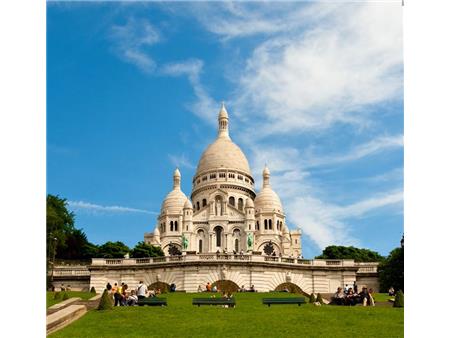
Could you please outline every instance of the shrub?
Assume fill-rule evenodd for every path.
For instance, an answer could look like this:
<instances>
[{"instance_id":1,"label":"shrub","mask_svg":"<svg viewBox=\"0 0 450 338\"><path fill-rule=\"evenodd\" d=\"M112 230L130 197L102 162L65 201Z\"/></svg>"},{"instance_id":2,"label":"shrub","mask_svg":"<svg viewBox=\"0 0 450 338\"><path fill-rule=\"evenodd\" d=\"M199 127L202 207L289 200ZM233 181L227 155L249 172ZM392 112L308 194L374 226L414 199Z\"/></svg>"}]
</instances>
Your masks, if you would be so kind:
<instances>
[{"instance_id":1,"label":"shrub","mask_svg":"<svg viewBox=\"0 0 450 338\"><path fill-rule=\"evenodd\" d=\"M309 303L311 303L311 304L316 302L316 298L312 292L309 298Z\"/></svg>"},{"instance_id":2,"label":"shrub","mask_svg":"<svg viewBox=\"0 0 450 338\"><path fill-rule=\"evenodd\" d=\"M109 310L113 309L113 301L111 296L106 289L103 292L102 296L99 303L98 310Z\"/></svg>"},{"instance_id":3,"label":"shrub","mask_svg":"<svg viewBox=\"0 0 450 338\"><path fill-rule=\"evenodd\" d=\"M66 300L70 298L67 292L64 292L62 298L63 301Z\"/></svg>"},{"instance_id":4,"label":"shrub","mask_svg":"<svg viewBox=\"0 0 450 338\"><path fill-rule=\"evenodd\" d=\"M90 293L96 293L95 287L93 285L90 290Z\"/></svg>"},{"instance_id":5,"label":"shrub","mask_svg":"<svg viewBox=\"0 0 450 338\"><path fill-rule=\"evenodd\" d=\"M61 293L59 292L55 292L54 295L53 299L56 300L60 299L61 297Z\"/></svg>"},{"instance_id":6,"label":"shrub","mask_svg":"<svg viewBox=\"0 0 450 338\"><path fill-rule=\"evenodd\" d=\"M316 302L318 302L322 305L324 305L324 302L320 293L318 293L317 296Z\"/></svg>"},{"instance_id":7,"label":"shrub","mask_svg":"<svg viewBox=\"0 0 450 338\"><path fill-rule=\"evenodd\" d=\"M402 291L400 289L396 294L394 302L393 307L398 307L403 308L404 306L404 295Z\"/></svg>"}]
</instances>

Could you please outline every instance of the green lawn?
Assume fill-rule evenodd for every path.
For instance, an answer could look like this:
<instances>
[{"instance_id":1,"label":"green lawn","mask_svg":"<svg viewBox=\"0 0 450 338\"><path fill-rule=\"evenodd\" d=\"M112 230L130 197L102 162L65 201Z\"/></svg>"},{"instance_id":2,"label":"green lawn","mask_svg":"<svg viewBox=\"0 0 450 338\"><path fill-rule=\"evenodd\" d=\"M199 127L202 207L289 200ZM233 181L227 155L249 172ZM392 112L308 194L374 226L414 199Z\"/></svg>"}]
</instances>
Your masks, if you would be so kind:
<instances>
[{"instance_id":1,"label":"green lawn","mask_svg":"<svg viewBox=\"0 0 450 338\"><path fill-rule=\"evenodd\" d=\"M95 294L93 293L88 292L70 291L65 292L68 294L69 298L75 297L79 297L83 299L88 299L95 296ZM62 301L62 296L63 292L60 293L60 298L59 298L55 300L54 297L55 292L47 292L46 297L46 302L47 308L53 305Z\"/></svg>"},{"instance_id":2,"label":"green lawn","mask_svg":"<svg viewBox=\"0 0 450 338\"><path fill-rule=\"evenodd\" d=\"M236 308L226 308L211 306L203 306L199 307L191 305L191 298L206 295L177 293L164 295L168 302L168 307L117 307L110 311L90 311L80 319L63 329L49 336L53 338L62 337L93 337L97 338L132 337L277 337L403 337L403 309L387 307L362 307L324 306L318 307L308 304L300 306L294 305L272 305L270 308L261 304L261 297L290 297L294 295L279 293L252 293L236 294Z\"/></svg>"}]
</instances>

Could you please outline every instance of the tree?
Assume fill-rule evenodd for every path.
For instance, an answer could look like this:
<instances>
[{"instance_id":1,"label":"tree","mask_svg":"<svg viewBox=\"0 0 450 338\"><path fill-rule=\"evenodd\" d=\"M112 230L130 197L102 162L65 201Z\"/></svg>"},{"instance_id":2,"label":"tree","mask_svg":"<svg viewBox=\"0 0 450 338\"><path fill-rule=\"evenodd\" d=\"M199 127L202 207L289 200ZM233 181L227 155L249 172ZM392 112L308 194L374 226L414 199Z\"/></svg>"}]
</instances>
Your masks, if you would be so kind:
<instances>
[{"instance_id":1,"label":"tree","mask_svg":"<svg viewBox=\"0 0 450 338\"><path fill-rule=\"evenodd\" d=\"M141 242L137 243L135 247L132 249L130 253L131 257L136 258L153 257L164 256L164 253L160 247L156 247L154 246L141 241Z\"/></svg>"},{"instance_id":2,"label":"tree","mask_svg":"<svg viewBox=\"0 0 450 338\"><path fill-rule=\"evenodd\" d=\"M368 249L360 248L356 248L352 246L347 247L345 246L334 246L329 246L324 249L321 255L317 256L316 259L353 259L357 262L381 262L385 259L380 254L374 251Z\"/></svg>"},{"instance_id":3,"label":"tree","mask_svg":"<svg viewBox=\"0 0 450 338\"><path fill-rule=\"evenodd\" d=\"M67 248L66 241L67 237L74 229L75 215L67 210L67 200L53 195L49 194L47 195L46 210L47 243L48 260L49 262L53 255L63 251Z\"/></svg>"},{"instance_id":4,"label":"tree","mask_svg":"<svg viewBox=\"0 0 450 338\"><path fill-rule=\"evenodd\" d=\"M104 258L123 258L126 254L130 252L130 249L123 243L119 241L115 242L113 242L109 241L104 244L98 247L98 256Z\"/></svg>"},{"instance_id":5,"label":"tree","mask_svg":"<svg viewBox=\"0 0 450 338\"><path fill-rule=\"evenodd\" d=\"M70 233L66 235L65 246L65 250L58 250L57 254L57 258L66 259L87 259L92 258L97 256L98 250L97 246L89 242L85 233L80 229L73 229Z\"/></svg>"},{"instance_id":6,"label":"tree","mask_svg":"<svg viewBox=\"0 0 450 338\"><path fill-rule=\"evenodd\" d=\"M404 307L404 296L402 291L401 290L396 293L396 294L394 302L393 307Z\"/></svg>"},{"instance_id":7,"label":"tree","mask_svg":"<svg viewBox=\"0 0 450 338\"><path fill-rule=\"evenodd\" d=\"M387 259L378 266L378 270L380 287L380 291L385 292L392 286L397 291L404 290L404 247L393 249L387 258Z\"/></svg>"}]
</instances>

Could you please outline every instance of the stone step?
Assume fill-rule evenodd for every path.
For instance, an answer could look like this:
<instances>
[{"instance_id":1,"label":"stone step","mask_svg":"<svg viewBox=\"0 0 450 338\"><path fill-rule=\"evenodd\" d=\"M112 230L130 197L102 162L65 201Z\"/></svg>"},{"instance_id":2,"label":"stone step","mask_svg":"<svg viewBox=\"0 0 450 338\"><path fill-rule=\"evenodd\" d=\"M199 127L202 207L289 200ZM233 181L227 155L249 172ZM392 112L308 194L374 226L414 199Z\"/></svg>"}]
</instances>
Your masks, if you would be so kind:
<instances>
[{"instance_id":1,"label":"stone step","mask_svg":"<svg viewBox=\"0 0 450 338\"><path fill-rule=\"evenodd\" d=\"M60 329L83 316L87 311L86 305L69 305L69 306L51 314L47 316L47 335Z\"/></svg>"},{"instance_id":2,"label":"stone step","mask_svg":"<svg viewBox=\"0 0 450 338\"><path fill-rule=\"evenodd\" d=\"M82 299L79 297L73 297L68 299L53 305L47 309L50 310L58 310L63 308L77 301L78 301Z\"/></svg>"}]
</instances>

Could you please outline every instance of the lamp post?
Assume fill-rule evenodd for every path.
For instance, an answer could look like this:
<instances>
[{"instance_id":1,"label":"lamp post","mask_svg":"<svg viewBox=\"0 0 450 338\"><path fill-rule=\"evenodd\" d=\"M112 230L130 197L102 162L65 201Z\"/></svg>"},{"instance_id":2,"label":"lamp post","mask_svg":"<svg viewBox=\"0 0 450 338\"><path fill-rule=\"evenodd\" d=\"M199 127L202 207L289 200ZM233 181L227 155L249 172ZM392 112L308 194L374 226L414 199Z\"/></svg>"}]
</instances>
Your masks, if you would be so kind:
<instances>
[{"instance_id":1,"label":"lamp post","mask_svg":"<svg viewBox=\"0 0 450 338\"><path fill-rule=\"evenodd\" d=\"M57 239L55 236L53 239L53 247L52 264L51 281L52 290L54 287L53 283L54 277L54 267L55 261L56 247Z\"/></svg>"}]
</instances>

